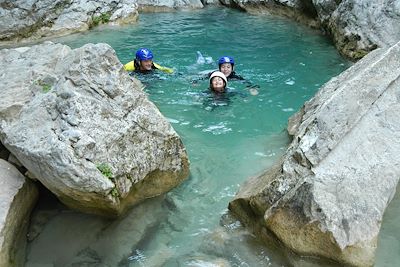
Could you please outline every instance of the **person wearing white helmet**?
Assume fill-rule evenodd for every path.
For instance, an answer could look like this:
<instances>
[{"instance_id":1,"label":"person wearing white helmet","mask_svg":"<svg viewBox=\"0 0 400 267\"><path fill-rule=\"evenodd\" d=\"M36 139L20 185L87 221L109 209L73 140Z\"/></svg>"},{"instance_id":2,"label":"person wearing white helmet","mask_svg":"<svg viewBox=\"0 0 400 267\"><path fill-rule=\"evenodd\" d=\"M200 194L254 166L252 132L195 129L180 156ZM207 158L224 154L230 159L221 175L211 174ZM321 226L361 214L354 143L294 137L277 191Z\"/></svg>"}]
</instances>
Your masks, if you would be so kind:
<instances>
[{"instance_id":1,"label":"person wearing white helmet","mask_svg":"<svg viewBox=\"0 0 400 267\"><path fill-rule=\"evenodd\" d=\"M216 93L220 94L226 92L227 83L227 79L223 72L217 71L216 71L211 74L209 79L210 85L210 89L215 93Z\"/></svg>"}]
</instances>

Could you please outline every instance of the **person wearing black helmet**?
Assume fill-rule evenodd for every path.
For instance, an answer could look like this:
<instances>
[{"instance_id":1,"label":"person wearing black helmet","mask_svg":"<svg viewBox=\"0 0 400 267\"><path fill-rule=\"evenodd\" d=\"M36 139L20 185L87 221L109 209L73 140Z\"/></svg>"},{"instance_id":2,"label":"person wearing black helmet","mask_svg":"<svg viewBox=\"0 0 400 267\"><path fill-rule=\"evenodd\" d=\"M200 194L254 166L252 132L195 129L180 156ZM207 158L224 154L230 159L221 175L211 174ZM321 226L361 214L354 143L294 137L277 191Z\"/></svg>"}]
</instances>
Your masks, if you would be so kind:
<instances>
[{"instance_id":1,"label":"person wearing black helmet","mask_svg":"<svg viewBox=\"0 0 400 267\"><path fill-rule=\"evenodd\" d=\"M152 72L152 71L157 69L164 72L169 73L173 73L173 69L165 67L162 66L154 62L153 61L153 54L149 49L145 48L140 48L140 49L136 51L136 55L134 60L129 62L123 66L125 70L133 72L146 73Z\"/></svg>"}]
</instances>

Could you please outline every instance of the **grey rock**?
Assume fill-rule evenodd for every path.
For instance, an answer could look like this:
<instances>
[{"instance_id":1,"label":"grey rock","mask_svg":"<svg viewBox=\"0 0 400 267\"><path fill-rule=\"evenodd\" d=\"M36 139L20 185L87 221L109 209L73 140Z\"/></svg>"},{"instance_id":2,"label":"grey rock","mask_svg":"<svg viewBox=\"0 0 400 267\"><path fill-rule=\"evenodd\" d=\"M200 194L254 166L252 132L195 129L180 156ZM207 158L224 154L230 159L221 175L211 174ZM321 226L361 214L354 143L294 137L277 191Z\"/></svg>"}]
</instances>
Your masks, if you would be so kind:
<instances>
[{"instance_id":1,"label":"grey rock","mask_svg":"<svg viewBox=\"0 0 400 267\"><path fill-rule=\"evenodd\" d=\"M377 47L388 47L400 41L400 2L391 0L371 1L347 0L341 2L337 9L332 14L327 29L333 36L336 45L341 52L349 57L358 59Z\"/></svg>"},{"instance_id":2,"label":"grey rock","mask_svg":"<svg viewBox=\"0 0 400 267\"><path fill-rule=\"evenodd\" d=\"M204 6L209 5L220 5L223 0L203 0L201 1Z\"/></svg>"},{"instance_id":3,"label":"grey rock","mask_svg":"<svg viewBox=\"0 0 400 267\"><path fill-rule=\"evenodd\" d=\"M12 154L10 154L8 158L8 162L14 165L15 167L20 168L18 167L23 167L22 165L16 157Z\"/></svg>"},{"instance_id":4,"label":"grey rock","mask_svg":"<svg viewBox=\"0 0 400 267\"><path fill-rule=\"evenodd\" d=\"M110 23L115 24L136 22L138 16L136 0L103 0L99 1L89 0L61 0L51 1L47 0L27 1L9 1L5 0L0 5L0 41L10 41L29 40L52 36L59 36L86 30L100 23Z\"/></svg>"},{"instance_id":5,"label":"grey rock","mask_svg":"<svg viewBox=\"0 0 400 267\"><path fill-rule=\"evenodd\" d=\"M0 51L0 76L3 81L0 86L0 138L3 143L33 176L39 180L63 202L68 206L82 211L109 216L116 216L131 206L144 199L166 192L180 183L188 174L188 159L180 138L154 105L147 98L139 81L130 77L123 68L111 47L105 44L89 44L74 50L64 45L49 43L28 48L6 49ZM14 75L18 72L25 75Z\"/></svg>"},{"instance_id":6,"label":"grey rock","mask_svg":"<svg viewBox=\"0 0 400 267\"><path fill-rule=\"evenodd\" d=\"M146 12L162 12L174 10L179 9L197 9L205 7L201 1L202 0L146 0L137 0L138 6L139 11Z\"/></svg>"},{"instance_id":7,"label":"grey rock","mask_svg":"<svg viewBox=\"0 0 400 267\"><path fill-rule=\"evenodd\" d=\"M37 189L33 182L27 179L12 165L4 160L0 159L0 266L23 266L25 257L26 237L27 229L29 221L29 216L36 202L38 194Z\"/></svg>"},{"instance_id":8,"label":"grey rock","mask_svg":"<svg viewBox=\"0 0 400 267\"><path fill-rule=\"evenodd\" d=\"M319 26L319 23L316 19L317 15L314 6L310 0L221 0L221 3L227 6L239 8L248 12L252 14L261 14L276 15L288 17L292 18L297 21L315 28Z\"/></svg>"},{"instance_id":9,"label":"grey rock","mask_svg":"<svg viewBox=\"0 0 400 267\"><path fill-rule=\"evenodd\" d=\"M326 28L327 28L330 19L332 14L337 8L340 1L330 0L312 0L312 4L313 3L319 19L322 25Z\"/></svg>"},{"instance_id":10,"label":"grey rock","mask_svg":"<svg viewBox=\"0 0 400 267\"><path fill-rule=\"evenodd\" d=\"M400 147L400 120L398 115L400 111L400 42L391 47L374 51L342 74L332 79L319 90L315 97L305 104L301 112L292 119L288 128L293 135L293 141L279 164L260 176L249 180L230 204L230 209L249 225L253 224L260 231L269 229L289 248L301 254L325 257L347 264L357 266L373 266L378 235L384 211L394 195L400 175L400 160L398 154Z\"/></svg>"}]
</instances>

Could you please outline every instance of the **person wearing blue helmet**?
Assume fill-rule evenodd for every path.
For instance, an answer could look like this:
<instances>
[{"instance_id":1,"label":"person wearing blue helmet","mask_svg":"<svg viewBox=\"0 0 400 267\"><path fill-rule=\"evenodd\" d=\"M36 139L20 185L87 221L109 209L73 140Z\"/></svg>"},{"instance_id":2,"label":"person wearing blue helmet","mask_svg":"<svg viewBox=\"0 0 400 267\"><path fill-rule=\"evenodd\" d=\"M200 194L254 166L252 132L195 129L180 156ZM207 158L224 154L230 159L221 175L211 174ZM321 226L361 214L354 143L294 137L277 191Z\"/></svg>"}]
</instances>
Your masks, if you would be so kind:
<instances>
[{"instance_id":1,"label":"person wearing blue helmet","mask_svg":"<svg viewBox=\"0 0 400 267\"><path fill-rule=\"evenodd\" d=\"M234 70L234 65L235 63L233 58L229 56L222 56L218 61L219 71L223 73L226 77L229 80L233 79L240 80L244 80L244 78L236 74Z\"/></svg>"},{"instance_id":2,"label":"person wearing blue helmet","mask_svg":"<svg viewBox=\"0 0 400 267\"><path fill-rule=\"evenodd\" d=\"M167 73L172 73L173 69L165 67L162 66L154 62L153 61L153 54L150 49L144 48L140 48L140 49L136 51L136 55L134 60L129 62L128 63L124 65L125 70L133 72L148 73L153 71L154 70L160 70Z\"/></svg>"},{"instance_id":3,"label":"person wearing blue helmet","mask_svg":"<svg viewBox=\"0 0 400 267\"><path fill-rule=\"evenodd\" d=\"M245 79L241 76L236 74L234 70L234 65L235 63L233 58L228 56L225 56L220 58L218 62L220 72L221 71L226 76L228 80L241 80L245 82L246 84L246 88L249 89L250 93L253 95L257 95L259 86L255 85L251 82Z\"/></svg>"}]
</instances>

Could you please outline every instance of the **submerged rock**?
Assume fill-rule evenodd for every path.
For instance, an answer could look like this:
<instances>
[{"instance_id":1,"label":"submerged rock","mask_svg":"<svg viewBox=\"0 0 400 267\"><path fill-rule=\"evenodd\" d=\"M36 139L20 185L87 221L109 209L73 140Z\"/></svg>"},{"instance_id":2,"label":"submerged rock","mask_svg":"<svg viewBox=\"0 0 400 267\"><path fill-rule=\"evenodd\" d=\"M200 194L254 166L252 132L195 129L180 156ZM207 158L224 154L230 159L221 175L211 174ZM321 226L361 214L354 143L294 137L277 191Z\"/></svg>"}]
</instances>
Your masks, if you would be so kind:
<instances>
[{"instance_id":1,"label":"submerged rock","mask_svg":"<svg viewBox=\"0 0 400 267\"><path fill-rule=\"evenodd\" d=\"M16 41L28 38L33 39L50 36L59 36L86 30L93 26L103 23L129 23L137 20L137 0L102 0L98 1L90 0L64 0L10 1L6 0L1 2L0 9L0 41Z\"/></svg>"},{"instance_id":2,"label":"submerged rock","mask_svg":"<svg viewBox=\"0 0 400 267\"><path fill-rule=\"evenodd\" d=\"M244 222L255 227L260 232L270 231L287 246L300 254L326 257L347 264L357 266L372 266L377 245L377 239L384 211L393 197L400 175L400 160L398 152L400 148L400 116L400 42L390 48L377 50L371 53L349 69L323 86L313 99L306 103L301 111L292 118L288 128L293 136L293 140L281 162L261 176L249 179L228 207Z\"/></svg>"},{"instance_id":3,"label":"submerged rock","mask_svg":"<svg viewBox=\"0 0 400 267\"><path fill-rule=\"evenodd\" d=\"M0 266L23 266L25 257L26 237L29 219L29 216L36 202L38 194L37 189L33 182L27 179L12 165L4 160L0 159Z\"/></svg>"},{"instance_id":4,"label":"submerged rock","mask_svg":"<svg viewBox=\"0 0 400 267\"><path fill-rule=\"evenodd\" d=\"M164 223L168 214L168 209L163 205L162 197L156 197L140 204L128 211L125 216L112 220L96 216L69 211L58 212L50 217L45 226L37 236L32 241L28 246L26 261L26 266L66 266L70 267L77 266L125 266L132 265L137 254L141 255L141 245L155 238L154 234L154 230ZM160 249L154 252L154 259L151 259L149 253L141 259L145 261L143 266L163 266L163 257L168 258L173 256L169 251ZM33 227L38 222L35 217L48 216L39 210L39 213L33 214Z\"/></svg>"},{"instance_id":5,"label":"submerged rock","mask_svg":"<svg viewBox=\"0 0 400 267\"><path fill-rule=\"evenodd\" d=\"M0 50L0 76L2 80L0 87L0 137L3 144L28 170L35 178L39 180L63 202L69 207L86 212L110 216L118 215L127 208L146 198L161 194L173 188L188 176L188 159L184 146L175 131L141 89L141 84L126 73L111 47L105 44L89 44L74 50L60 44L46 43L38 46Z\"/></svg>"}]
</instances>

